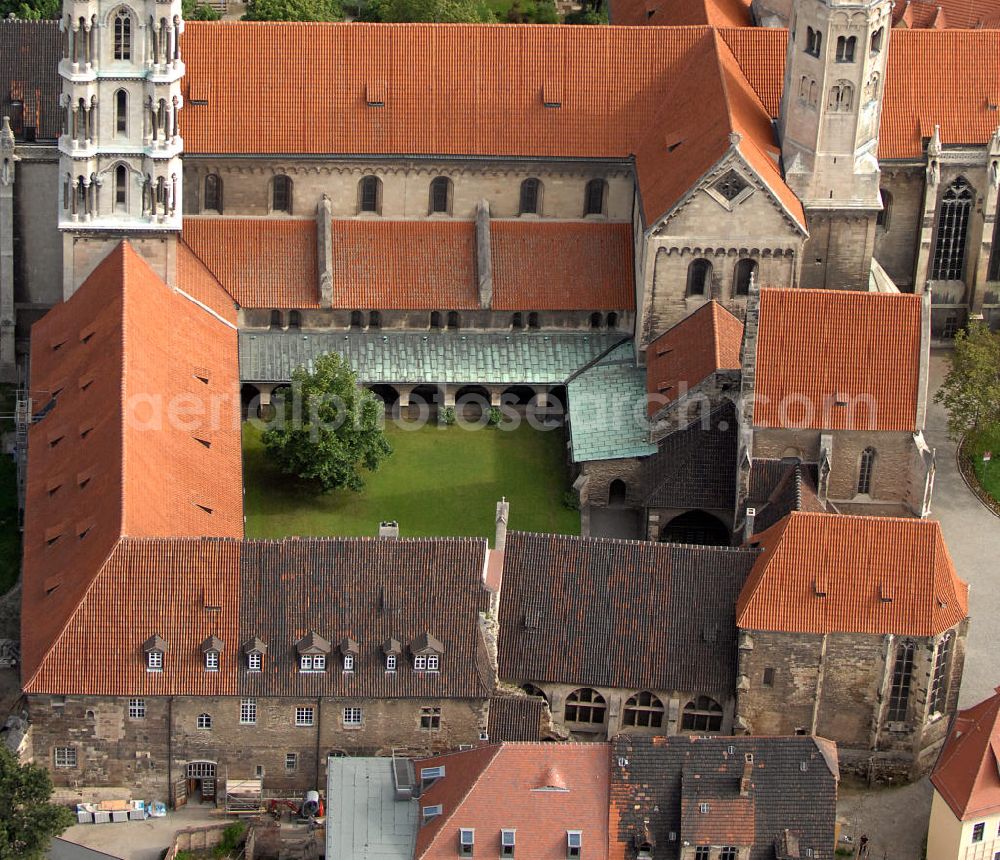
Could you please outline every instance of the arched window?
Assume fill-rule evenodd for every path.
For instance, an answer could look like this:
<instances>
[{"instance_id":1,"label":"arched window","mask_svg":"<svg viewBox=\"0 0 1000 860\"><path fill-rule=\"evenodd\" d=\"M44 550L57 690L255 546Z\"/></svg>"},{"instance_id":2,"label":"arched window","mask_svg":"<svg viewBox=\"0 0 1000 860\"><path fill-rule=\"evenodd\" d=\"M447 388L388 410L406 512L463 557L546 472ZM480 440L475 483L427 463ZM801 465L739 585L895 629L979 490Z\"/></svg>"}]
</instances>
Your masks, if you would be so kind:
<instances>
[{"instance_id":1,"label":"arched window","mask_svg":"<svg viewBox=\"0 0 1000 860\"><path fill-rule=\"evenodd\" d=\"M212 718L210 714L206 713L200 713L197 718L197 728L206 730L212 728Z\"/></svg>"},{"instance_id":2,"label":"arched window","mask_svg":"<svg viewBox=\"0 0 1000 860\"><path fill-rule=\"evenodd\" d=\"M288 328L297 330L301 328L301 313L295 309L289 312L289 319Z\"/></svg>"},{"instance_id":3,"label":"arched window","mask_svg":"<svg viewBox=\"0 0 1000 860\"><path fill-rule=\"evenodd\" d=\"M521 312L516 312L512 314L511 323L512 328L517 329L521 329L524 325L523 320L523 316Z\"/></svg>"},{"instance_id":4,"label":"arched window","mask_svg":"<svg viewBox=\"0 0 1000 860\"><path fill-rule=\"evenodd\" d=\"M871 488L871 483L876 454L875 448L867 447L862 453L860 461L858 483L857 490L858 494L870 494Z\"/></svg>"},{"instance_id":5,"label":"arched window","mask_svg":"<svg viewBox=\"0 0 1000 860\"><path fill-rule=\"evenodd\" d=\"M272 181L272 211L279 212L291 213L292 209L292 181L290 177L283 174L275 176Z\"/></svg>"},{"instance_id":6,"label":"arched window","mask_svg":"<svg viewBox=\"0 0 1000 860\"><path fill-rule=\"evenodd\" d=\"M441 329L441 313L438 311L433 311L430 315L429 326L433 329Z\"/></svg>"},{"instance_id":7,"label":"arched window","mask_svg":"<svg viewBox=\"0 0 1000 860\"><path fill-rule=\"evenodd\" d=\"M363 326L363 317L361 311L352 311L350 318L350 329L361 329Z\"/></svg>"},{"instance_id":8,"label":"arched window","mask_svg":"<svg viewBox=\"0 0 1000 860\"><path fill-rule=\"evenodd\" d=\"M279 310L275 309L271 311L270 320L270 327L275 330L283 328L283 313Z\"/></svg>"},{"instance_id":9,"label":"arched window","mask_svg":"<svg viewBox=\"0 0 1000 860\"><path fill-rule=\"evenodd\" d=\"M886 232L889 228L892 203L892 194L884 189L880 189L880 196L882 204L882 209L877 213L876 220L876 227L882 227Z\"/></svg>"},{"instance_id":10,"label":"arched window","mask_svg":"<svg viewBox=\"0 0 1000 860\"><path fill-rule=\"evenodd\" d=\"M751 280L756 274L758 267L757 261L747 258L739 260L735 268L734 277L734 295L740 296L744 296L749 294Z\"/></svg>"},{"instance_id":11,"label":"arched window","mask_svg":"<svg viewBox=\"0 0 1000 860\"><path fill-rule=\"evenodd\" d=\"M379 311L374 310L369 313L368 323L368 327L372 329L379 329L381 326L381 315Z\"/></svg>"},{"instance_id":12,"label":"arched window","mask_svg":"<svg viewBox=\"0 0 1000 860\"><path fill-rule=\"evenodd\" d=\"M590 327L593 329L600 329L602 325L603 318L601 313L595 312L590 315Z\"/></svg>"},{"instance_id":13,"label":"arched window","mask_svg":"<svg viewBox=\"0 0 1000 860\"><path fill-rule=\"evenodd\" d=\"M451 182L447 177L437 177L430 183L430 193L429 210L431 214L439 213L450 214Z\"/></svg>"},{"instance_id":14,"label":"arched window","mask_svg":"<svg viewBox=\"0 0 1000 860\"><path fill-rule=\"evenodd\" d=\"M870 44L870 52L874 54L878 53L881 51L884 34L884 27L880 27L871 35Z\"/></svg>"},{"instance_id":15,"label":"arched window","mask_svg":"<svg viewBox=\"0 0 1000 860\"><path fill-rule=\"evenodd\" d=\"M617 328L618 322L618 313L612 312L607 315L606 321L606 325L608 329L613 329Z\"/></svg>"},{"instance_id":16,"label":"arched window","mask_svg":"<svg viewBox=\"0 0 1000 860\"><path fill-rule=\"evenodd\" d=\"M661 701L652 692L644 691L635 694L626 701L623 714L623 725L628 726L661 728L664 712L664 707Z\"/></svg>"},{"instance_id":17,"label":"arched window","mask_svg":"<svg viewBox=\"0 0 1000 860\"><path fill-rule=\"evenodd\" d=\"M836 62L854 62L856 47L857 38L853 36L847 37L841 36L837 38L836 57Z\"/></svg>"},{"instance_id":18,"label":"arched window","mask_svg":"<svg viewBox=\"0 0 1000 860\"><path fill-rule=\"evenodd\" d=\"M212 173L205 176L204 191L204 209L207 210L215 211L221 214L223 210L223 184L221 179L218 174Z\"/></svg>"},{"instance_id":19,"label":"arched window","mask_svg":"<svg viewBox=\"0 0 1000 860\"><path fill-rule=\"evenodd\" d=\"M942 714L946 711L948 689L947 680L952 640L952 634L948 631L939 642L936 651L930 690L928 695L929 709L929 714Z\"/></svg>"},{"instance_id":20,"label":"arched window","mask_svg":"<svg viewBox=\"0 0 1000 860\"><path fill-rule=\"evenodd\" d=\"M547 697L542 689L535 685L530 683L524 683L521 688L527 695L532 696L540 697L547 700Z\"/></svg>"},{"instance_id":21,"label":"arched window","mask_svg":"<svg viewBox=\"0 0 1000 860\"><path fill-rule=\"evenodd\" d=\"M722 709L718 702L708 696L700 696L696 699L684 706L682 720L682 729L686 731L709 732L719 732L722 728Z\"/></svg>"},{"instance_id":22,"label":"arched window","mask_svg":"<svg viewBox=\"0 0 1000 860\"><path fill-rule=\"evenodd\" d=\"M892 722L901 722L906 720L907 716L914 657L914 644L909 642L904 642L898 646L893 668L886 719Z\"/></svg>"},{"instance_id":23,"label":"arched window","mask_svg":"<svg viewBox=\"0 0 1000 860\"><path fill-rule=\"evenodd\" d=\"M838 105L838 110L847 111L852 108L853 100L853 87L849 84L842 84L840 88L840 93Z\"/></svg>"},{"instance_id":24,"label":"arched window","mask_svg":"<svg viewBox=\"0 0 1000 860\"><path fill-rule=\"evenodd\" d=\"M449 311L447 317L447 328L454 330L460 328L460 314L456 311Z\"/></svg>"},{"instance_id":25,"label":"arched window","mask_svg":"<svg viewBox=\"0 0 1000 860\"><path fill-rule=\"evenodd\" d=\"M123 135L127 134L128 95L125 89L119 89L115 95L115 123L116 133Z\"/></svg>"},{"instance_id":26,"label":"arched window","mask_svg":"<svg viewBox=\"0 0 1000 860\"><path fill-rule=\"evenodd\" d=\"M590 688L580 688L570 693L567 697L565 707L565 721L586 724L604 724L606 711L606 702L602 695L597 691Z\"/></svg>"},{"instance_id":27,"label":"arched window","mask_svg":"<svg viewBox=\"0 0 1000 860\"><path fill-rule=\"evenodd\" d=\"M115 168L114 181L115 209L119 211L127 211L127 205L128 169L124 164L120 164Z\"/></svg>"},{"instance_id":28,"label":"arched window","mask_svg":"<svg viewBox=\"0 0 1000 860\"><path fill-rule=\"evenodd\" d=\"M808 103L814 107L817 105L818 95L818 86L816 80L810 82Z\"/></svg>"},{"instance_id":29,"label":"arched window","mask_svg":"<svg viewBox=\"0 0 1000 860\"><path fill-rule=\"evenodd\" d=\"M822 33L810 27L807 28L806 48L806 52L817 57L820 55L822 40Z\"/></svg>"},{"instance_id":30,"label":"arched window","mask_svg":"<svg viewBox=\"0 0 1000 860\"><path fill-rule=\"evenodd\" d=\"M365 212L379 214L381 213L381 181L377 176L369 175L362 178L359 183L359 211L363 213Z\"/></svg>"},{"instance_id":31,"label":"arched window","mask_svg":"<svg viewBox=\"0 0 1000 860\"><path fill-rule=\"evenodd\" d=\"M529 329L537 329L540 327L539 318L539 314L536 312L529 312L528 317L527 323Z\"/></svg>"},{"instance_id":32,"label":"arched window","mask_svg":"<svg viewBox=\"0 0 1000 860\"><path fill-rule=\"evenodd\" d=\"M689 296L704 296L710 282L712 271L712 265L708 260L700 258L691 262L688 268L687 287L686 294Z\"/></svg>"},{"instance_id":33,"label":"arched window","mask_svg":"<svg viewBox=\"0 0 1000 860\"><path fill-rule=\"evenodd\" d=\"M590 215L599 215L604 214L607 184L605 180L601 179L592 179L587 182L585 194L585 216Z\"/></svg>"},{"instance_id":34,"label":"arched window","mask_svg":"<svg viewBox=\"0 0 1000 860\"><path fill-rule=\"evenodd\" d=\"M931 278L937 280L963 280L968 223L973 197L972 190L964 178L960 177L944 193L939 207L935 246L931 269Z\"/></svg>"},{"instance_id":35,"label":"arched window","mask_svg":"<svg viewBox=\"0 0 1000 860\"><path fill-rule=\"evenodd\" d=\"M114 60L131 60L132 25L132 19L130 14L126 9L122 8L116 12L114 23Z\"/></svg>"},{"instance_id":36,"label":"arched window","mask_svg":"<svg viewBox=\"0 0 1000 860\"><path fill-rule=\"evenodd\" d=\"M536 178L525 179L521 184L520 193L519 213L522 215L527 214L538 214L541 188L541 182Z\"/></svg>"}]
</instances>

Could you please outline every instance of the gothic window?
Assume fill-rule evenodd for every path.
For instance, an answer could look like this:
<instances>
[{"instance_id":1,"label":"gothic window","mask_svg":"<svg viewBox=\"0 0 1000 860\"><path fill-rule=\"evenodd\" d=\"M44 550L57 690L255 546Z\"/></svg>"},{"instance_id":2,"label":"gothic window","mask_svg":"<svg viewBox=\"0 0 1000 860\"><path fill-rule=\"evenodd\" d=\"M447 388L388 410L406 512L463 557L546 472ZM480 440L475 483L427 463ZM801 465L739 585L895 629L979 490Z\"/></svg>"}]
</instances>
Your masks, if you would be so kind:
<instances>
[{"instance_id":1,"label":"gothic window","mask_svg":"<svg viewBox=\"0 0 1000 860\"><path fill-rule=\"evenodd\" d=\"M217 212L221 214L223 210L223 184L221 179L218 174L211 173L205 177L204 192L204 209Z\"/></svg>"},{"instance_id":2,"label":"gothic window","mask_svg":"<svg viewBox=\"0 0 1000 860\"><path fill-rule=\"evenodd\" d=\"M688 268L687 285L686 295L690 296L704 296L711 279L712 269L711 263L705 259L702 258L692 261Z\"/></svg>"},{"instance_id":3,"label":"gothic window","mask_svg":"<svg viewBox=\"0 0 1000 860\"><path fill-rule=\"evenodd\" d=\"M734 274L734 295L741 296L749 295L750 281L756 274L758 266L756 261L751 259L742 259L737 262Z\"/></svg>"},{"instance_id":4,"label":"gothic window","mask_svg":"<svg viewBox=\"0 0 1000 860\"><path fill-rule=\"evenodd\" d=\"M529 683L524 683L521 688L527 695L532 696L541 697L547 701L548 699L543 690L536 685Z\"/></svg>"},{"instance_id":5,"label":"gothic window","mask_svg":"<svg viewBox=\"0 0 1000 860\"><path fill-rule=\"evenodd\" d=\"M960 177L944 192L939 209L934 253L931 268L931 278L935 280L961 280L963 276L968 224L973 197L972 190L964 178Z\"/></svg>"},{"instance_id":6,"label":"gothic window","mask_svg":"<svg viewBox=\"0 0 1000 860\"><path fill-rule=\"evenodd\" d=\"M128 95L124 89L119 89L115 95L115 121L116 133L122 135L127 134Z\"/></svg>"},{"instance_id":7,"label":"gothic window","mask_svg":"<svg viewBox=\"0 0 1000 860\"><path fill-rule=\"evenodd\" d=\"M115 168L114 181L115 207L118 211L127 211L127 199L128 169L124 164L120 164Z\"/></svg>"},{"instance_id":8,"label":"gothic window","mask_svg":"<svg viewBox=\"0 0 1000 860\"><path fill-rule=\"evenodd\" d=\"M857 490L858 494L870 494L873 469L876 456L876 452L874 448L868 447L862 453L860 461L858 483Z\"/></svg>"},{"instance_id":9,"label":"gothic window","mask_svg":"<svg viewBox=\"0 0 1000 860\"><path fill-rule=\"evenodd\" d=\"M996 281L1000 280L1000 218L997 218L995 222L987 278L991 281Z\"/></svg>"},{"instance_id":10,"label":"gothic window","mask_svg":"<svg viewBox=\"0 0 1000 860\"><path fill-rule=\"evenodd\" d=\"M799 91L799 98L804 100L808 98L808 87L809 81L808 76L802 76L800 80Z\"/></svg>"},{"instance_id":11,"label":"gothic window","mask_svg":"<svg viewBox=\"0 0 1000 860\"><path fill-rule=\"evenodd\" d=\"M881 51L884 34L884 27L880 27L871 35L870 44L870 52L874 54L878 53Z\"/></svg>"},{"instance_id":12,"label":"gothic window","mask_svg":"<svg viewBox=\"0 0 1000 860\"><path fill-rule=\"evenodd\" d=\"M279 212L291 213L292 203L292 180L286 175L276 175L272 182L272 211Z\"/></svg>"},{"instance_id":13,"label":"gothic window","mask_svg":"<svg viewBox=\"0 0 1000 860\"><path fill-rule=\"evenodd\" d=\"M664 706L657 696L650 692L644 691L635 694L626 701L623 714L623 722L624 726L649 727L656 728L661 727L664 713Z\"/></svg>"},{"instance_id":14,"label":"gothic window","mask_svg":"<svg viewBox=\"0 0 1000 860\"><path fill-rule=\"evenodd\" d=\"M889 228L892 203L892 194L884 189L880 189L880 196L882 204L882 208L878 213L876 217L876 226L881 228L887 231Z\"/></svg>"},{"instance_id":15,"label":"gothic window","mask_svg":"<svg viewBox=\"0 0 1000 860\"><path fill-rule=\"evenodd\" d=\"M934 714L940 714L945 712L947 696L947 676L952 638L952 634L948 633L943 636L938 645L935 657L932 679L928 700L930 704L929 713Z\"/></svg>"},{"instance_id":16,"label":"gothic window","mask_svg":"<svg viewBox=\"0 0 1000 860\"><path fill-rule=\"evenodd\" d=\"M585 199L585 216L590 215L599 215L604 213L605 198L607 183L602 179L592 179L586 184Z\"/></svg>"},{"instance_id":17,"label":"gothic window","mask_svg":"<svg viewBox=\"0 0 1000 860\"><path fill-rule=\"evenodd\" d=\"M519 214L538 214L541 188L541 182L536 178L525 179L521 184L520 191Z\"/></svg>"},{"instance_id":18,"label":"gothic window","mask_svg":"<svg viewBox=\"0 0 1000 860\"><path fill-rule=\"evenodd\" d=\"M130 13L124 8L118 10L115 16L114 27L114 60L131 60L132 30L132 21Z\"/></svg>"},{"instance_id":19,"label":"gothic window","mask_svg":"<svg viewBox=\"0 0 1000 860\"><path fill-rule=\"evenodd\" d=\"M913 666L914 650L914 644L905 641L897 649L892 675L886 719L892 722L906 721Z\"/></svg>"},{"instance_id":20,"label":"gothic window","mask_svg":"<svg viewBox=\"0 0 1000 860\"><path fill-rule=\"evenodd\" d=\"M696 699L684 706L682 720L682 729L686 731L711 732L721 731L722 725L722 709L718 702L708 696L700 696Z\"/></svg>"},{"instance_id":21,"label":"gothic window","mask_svg":"<svg viewBox=\"0 0 1000 860\"><path fill-rule=\"evenodd\" d=\"M822 33L810 27L807 28L806 52L814 56L818 57L821 51L822 37Z\"/></svg>"},{"instance_id":22,"label":"gothic window","mask_svg":"<svg viewBox=\"0 0 1000 860\"><path fill-rule=\"evenodd\" d=\"M446 214L450 213L451 181L446 177L438 177L431 181L430 190L430 204L429 208L431 214L440 213Z\"/></svg>"},{"instance_id":23,"label":"gothic window","mask_svg":"<svg viewBox=\"0 0 1000 860\"><path fill-rule=\"evenodd\" d=\"M836 59L837 62L854 62L856 47L857 38L853 36L847 37L841 36L837 38Z\"/></svg>"},{"instance_id":24,"label":"gothic window","mask_svg":"<svg viewBox=\"0 0 1000 860\"><path fill-rule=\"evenodd\" d=\"M460 327L460 314L456 311L449 311L447 317L447 328L455 330Z\"/></svg>"},{"instance_id":25,"label":"gothic window","mask_svg":"<svg viewBox=\"0 0 1000 860\"><path fill-rule=\"evenodd\" d=\"M808 101L810 105L814 107L817 105L818 95L818 86L816 80L811 80L809 88L809 94Z\"/></svg>"},{"instance_id":26,"label":"gothic window","mask_svg":"<svg viewBox=\"0 0 1000 860\"><path fill-rule=\"evenodd\" d=\"M605 720L606 708L606 701L599 692L590 688L580 688L570 693L567 697L565 708L565 721L587 724L603 724Z\"/></svg>"},{"instance_id":27,"label":"gothic window","mask_svg":"<svg viewBox=\"0 0 1000 860\"><path fill-rule=\"evenodd\" d=\"M831 88L828 103L828 108L832 111L845 111L850 110L853 102L853 87L847 82L842 81Z\"/></svg>"},{"instance_id":28,"label":"gothic window","mask_svg":"<svg viewBox=\"0 0 1000 860\"><path fill-rule=\"evenodd\" d=\"M748 187L748 183L735 171L731 171L716 182L714 188L720 194L728 201L733 201Z\"/></svg>"},{"instance_id":29,"label":"gothic window","mask_svg":"<svg viewBox=\"0 0 1000 860\"><path fill-rule=\"evenodd\" d=\"M359 211L363 213L367 212L370 213L381 214L381 182L379 178L375 176L364 176L359 183Z\"/></svg>"}]
</instances>

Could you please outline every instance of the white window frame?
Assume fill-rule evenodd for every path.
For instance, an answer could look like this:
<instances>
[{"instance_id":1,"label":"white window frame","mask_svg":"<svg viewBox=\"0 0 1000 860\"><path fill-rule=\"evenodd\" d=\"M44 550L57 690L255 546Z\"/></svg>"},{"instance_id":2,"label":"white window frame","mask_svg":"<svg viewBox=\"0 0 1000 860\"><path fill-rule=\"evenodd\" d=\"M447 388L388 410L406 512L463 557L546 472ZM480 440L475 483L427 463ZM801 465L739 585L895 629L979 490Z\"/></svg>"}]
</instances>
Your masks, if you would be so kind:
<instances>
[{"instance_id":1,"label":"white window frame","mask_svg":"<svg viewBox=\"0 0 1000 860\"><path fill-rule=\"evenodd\" d=\"M353 654L348 653L343 655L343 672L347 673L351 673L354 671L355 663L355 659Z\"/></svg>"},{"instance_id":2,"label":"white window frame","mask_svg":"<svg viewBox=\"0 0 1000 860\"><path fill-rule=\"evenodd\" d=\"M501 857L508 857L514 856L516 848L516 829L512 828L503 828L501 831Z\"/></svg>"},{"instance_id":3,"label":"white window frame","mask_svg":"<svg viewBox=\"0 0 1000 860\"><path fill-rule=\"evenodd\" d=\"M314 725L315 712L313 706L296 706L295 711L295 725L298 727L310 727Z\"/></svg>"},{"instance_id":4,"label":"white window frame","mask_svg":"<svg viewBox=\"0 0 1000 860\"><path fill-rule=\"evenodd\" d=\"M162 672L164 667L164 655L163 651L156 649L147 652L147 671L156 672Z\"/></svg>"},{"instance_id":5,"label":"white window frame","mask_svg":"<svg viewBox=\"0 0 1000 860\"><path fill-rule=\"evenodd\" d=\"M475 832L474 828L460 828L460 856L473 856L475 841Z\"/></svg>"},{"instance_id":6,"label":"white window frame","mask_svg":"<svg viewBox=\"0 0 1000 860\"><path fill-rule=\"evenodd\" d=\"M129 699L128 708L128 714L130 719L134 720L145 719L146 715L146 711L145 700L142 698L134 698Z\"/></svg>"},{"instance_id":7,"label":"white window frame","mask_svg":"<svg viewBox=\"0 0 1000 860\"><path fill-rule=\"evenodd\" d=\"M77 748L73 746L55 747L53 751L53 757L54 767L62 769L74 769L78 767L78 755Z\"/></svg>"},{"instance_id":8,"label":"white window frame","mask_svg":"<svg viewBox=\"0 0 1000 860\"><path fill-rule=\"evenodd\" d=\"M363 724L363 712L362 708L354 706L350 706L343 709L343 720L345 727L361 727Z\"/></svg>"},{"instance_id":9,"label":"white window frame","mask_svg":"<svg viewBox=\"0 0 1000 860\"><path fill-rule=\"evenodd\" d=\"M424 655L414 655L413 664L414 671L419 672L426 671L427 661L427 657Z\"/></svg>"},{"instance_id":10,"label":"white window frame","mask_svg":"<svg viewBox=\"0 0 1000 860\"><path fill-rule=\"evenodd\" d=\"M435 653L427 654L427 672L438 672L440 667L440 659L439 655Z\"/></svg>"},{"instance_id":11,"label":"white window frame","mask_svg":"<svg viewBox=\"0 0 1000 860\"><path fill-rule=\"evenodd\" d=\"M204 653L205 661L205 671L219 671L220 659L220 655L218 651L213 650L209 650Z\"/></svg>"},{"instance_id":12,"label":"white window frame","mask_svg":"<svg viewBox=\"0 0 1000 860\"><path fill-rule=\"evenodd\" d=\"M285 772L295 772L298 768L298 753L291 752L285 754Z\"/></svg>"},{"instance_id":13,"label":"white window frame","mask_svg":"<svg viewBox=\"0 0 1000 860\"><path fill-rule=\"evenodd\" d=\"M247 669L251 672L258 672L262 671L262 653L258 651L252 651L247 654Z\"/></svg>"},{"instance_id":14,"label":"white window frame","mask_svg":"<svg viewBox=\"0 0 1000 860\"><path fill-rule=\"evenodd\" d=\"M397 655L392 653L386 655L385 672L388 673L395 673L397 669Z\"/></svg>"},{"instance_id":15,"label":"white window frame","mask_svg":"<svg viewBox=\"0 0 1000 860\"><path fill-rule=\"evenodd\" d=\"M420 773L421 782L432 781L446 776L446 768L443 766L437 766L421 768Z\"/></svg>"},{"instance_id":16,"label":"white window frame","mask_svg":"<svg viewBox=\"0 0 1000 860\"><path fill-rule=\"evenodd\" d=\"M439 803L434 805L426 806L422 807L422 816L424 823L435 817L443 814L443 806Z\"/></svg>"},{"instance_id":17,"label":"white window frame","mask_svg":"<svg viewBox=\"0 0 1000 860\"><path fill-rule=\"evenodd\" d=\"M239 723L242 725L255 725L257 722L257 700L254 698L243 698L240 703L240 712Z\"/></svg>"},{"instance_id":18,"label":"white window frame","mask_svg":"<svg viewBox=\"0 0 1000 860\"><path fill-rule=\"evenodd\" d=\"M205 713L200 713L196 719L196 725L199 730L211 730L213 726L213 720L211 714Z\"/></svg>"},{"instance_id":19,"label":"white window frame","mask_svg":"<svg viewBox=\"0 0 1000 860\"><path fill-rule=\"evenodd\" d=\"M582 831L578 830L567 830L567 856L570 858L580 857L582 850Z\"/></svg>"},{"instance_id":20,"label":"white window frame","mask_svg":"<svg viewBox=\"0 0 1000 860\"><path fill-rule=\"evenodd\" d=\"M324 672L326 667L326 654L302 654L300 657L300 672Z\"/></svg>"}]
</instances>

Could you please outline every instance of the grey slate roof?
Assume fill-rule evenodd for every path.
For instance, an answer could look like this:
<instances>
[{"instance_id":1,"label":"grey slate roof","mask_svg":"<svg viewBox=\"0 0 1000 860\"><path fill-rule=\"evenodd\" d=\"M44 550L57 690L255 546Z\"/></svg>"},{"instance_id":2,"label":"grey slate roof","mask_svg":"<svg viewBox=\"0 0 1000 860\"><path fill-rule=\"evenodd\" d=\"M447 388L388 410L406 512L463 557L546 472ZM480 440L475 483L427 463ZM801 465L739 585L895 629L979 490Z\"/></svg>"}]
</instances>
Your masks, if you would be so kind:
<instances>
[{"instance_id":1,"label":"grey slate roof","mask_svg":"<svg viewBox=\"0 0 1000 860\"><path fill-rule=\"evenodd\" d=\"M646 417L646 383L644 370L636 366L634 350L630 340L611 351L590 367L584 369L568 383L567 389L573 462L579 462L647 456L656 453L657 447L647 441L648 425Z\"/></svg>"},{"instance_id":2,"label":"grey slate roof","mask_svg":"<svg viewBox=\"0 0 1000 860\"><path fill-rule=\"evenodd\" d=\"M661 439L655 455L643 464L643 503L648 507L720 509L732 510L735 503L738 432L735 408L728 402L708 415L705 428L698 421Z\"/></svg>"},{"instance_id":3,"label":"grey slate roof","mask_svg":"<svg viewBox=\"0 0 1000 860\"><path fill-rule=\"evenodd\" d=\"M63 121L58 99L62 91L62 82L57 68L62 54L62 41L58 21L30 21L2 19L0 23L0 116L9 115L17 140L24 140L23 127L34 127L37 140L51 141L58 137ZM14 101L23 102L23 110L16 109Z\"/></svg>"},{"instance_id":4,"label":"grey slate roof","mask_svg":"<svg viewBox=\"0 0 1000 860\"><path fill-rule=\"evenodd\" d=\"M730 697L735 686L736 660L735 603L759 550L572 537L514 532L507 536L500 613L499 666L501 679L520 682L554 682L639 689L688 691Z\"/></svg>"},{"instance_id":5,"label":"grey slate roof","mask_svg":"<svg viewBox=\"0 0 1000 860\"><path fill-rule=\"evenodd\" d=\"M678 857L685 838L681 808L691 808L693 801L721 809L743 800L738 793L747 753L754 757L747 806L753 810L749 828L755 833L749 860L774 860L775 842L787 828L797 834L802 858L809 847L815 860L832 860L834 853L838 766L835 745L823 739L810 737L709 737L675 736L664 738L622 735L614 740L611 764L611 801L616 810L610 818L618 821L618 832L609 833L609 840L627 845L625 856L634 856L634 839L647 821L655 842L654 857L669 860ZM724 832L727 828L740 829L732 816L716 821L721 830L711 842L716 845L732 844L733 833ZM690 840L692 845L705 844L707 827L701 825L701 838Z\"/></svg>"},{"instance_id":6,"label":"grey slate roof","mask_svg":"<svg viewBox=\"0 0 1000 860\"><path fill-rule=\"evenodd\" d=\"M342 332L244 331L239 333L240 376L243 382L289 382L294 369L330 352L337 352L346 357L362 383L407 383L562 384L574 373L623 339L619 332L518 332L507 334L466 331L439 331L424 333L395 331L369 332L352 331Z\"/></svg>"}]
</instances>

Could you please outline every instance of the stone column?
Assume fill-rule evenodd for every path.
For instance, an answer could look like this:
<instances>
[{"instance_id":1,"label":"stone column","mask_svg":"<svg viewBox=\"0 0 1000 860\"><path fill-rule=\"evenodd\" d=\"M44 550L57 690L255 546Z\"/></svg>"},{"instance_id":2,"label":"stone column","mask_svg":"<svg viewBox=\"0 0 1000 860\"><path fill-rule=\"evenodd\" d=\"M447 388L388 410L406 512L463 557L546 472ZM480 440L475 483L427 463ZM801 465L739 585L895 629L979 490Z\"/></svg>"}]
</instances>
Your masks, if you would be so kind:
<instances>
[{"instance_id":1,"label":"stone column","mask_svg":"<svg viewBox=\"0 0 1000 860\"><path fill-rule=\"evenodd\" d=\"M493 294L493 285L490 218L489 202L484 199L477 204L476 213L476 240L478 288L480 307L485 310L491 309Z\"/></svg>"},{"instance_id":2,"label":"stone column","mask_svg":"<svg viewBox=\"0 0 1000 860\"><path fill-rule=\"evenodd\" d=\"M926 288L931 248L933 241L933 228L935 219L940 178L939 158L941 153L941 146L939 126L935 126L934 133L928 145L926 175L919 244L914 279L914 291L920 293Z\"/></svg>"},{"instance_id":3,"label":"stone column","mask_svg":"<svg viewBox=\"0 0 1000 860\"><path fill-rule=\"evenodd\" d=\"M13 197L15 177L15 162L20 159L15 152L15 141L8 117L4 116L0 128L0 380L12 381L16 378L15 355L15 326L13 260Z\"/></svg>"},{"instance_id":4,"label":"stone column","mask_svg":"<svg viewBox=\"0 0 1000 860\"><path fill-rule=\"evenodd\" d=\"M331 199L324 193L317 207L316 217L318 272L318 286L320 306L324 308L331 308L333 303L333 288L332 281L333 263L332 240L332 212Z\"/></svg>"},{"instance_id":5,"label":"stone column","mask_svg":"<svg viewBox=\"0 0 1000 860\"><path fill-rule=\"evenodd\" d=\"M983 203L983 233L978 256L973 271L970 301L970 314L982 313L983 296L989 273L989 263L992 251L997 211L998 195L1000 191L1000 126L998 126L991 139L987 152L987 170L988 184Z\"/></svg>"}]
</instances>

